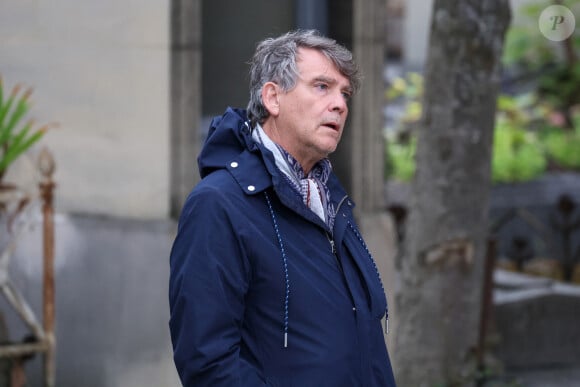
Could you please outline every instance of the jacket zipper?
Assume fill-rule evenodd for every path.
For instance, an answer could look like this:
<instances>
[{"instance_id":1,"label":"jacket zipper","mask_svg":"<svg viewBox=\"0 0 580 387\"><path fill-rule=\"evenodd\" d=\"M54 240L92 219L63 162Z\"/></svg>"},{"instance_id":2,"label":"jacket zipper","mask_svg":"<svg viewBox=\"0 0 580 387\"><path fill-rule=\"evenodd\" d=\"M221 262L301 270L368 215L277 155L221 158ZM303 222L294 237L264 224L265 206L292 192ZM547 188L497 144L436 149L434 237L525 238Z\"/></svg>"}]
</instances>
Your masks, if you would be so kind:
<instances>
[{"instance_id":1,"label":"jacket zipper","mask_svg":"<svg viewBox=\"0 0 580 387\"><path fill-rule=\"evenodd\" d=\"M334 240L330 237L328 233L326 233L328 239L331 246L331 250L334 255L336 255L337 252L336 249Z\"/></svg>"},{"instance_id":2,"label":"jacket zipper","mask_svg":"<svg viewBox=\"0 0 580 387\"><path fill-rule=\"evenodd\" d=\"M328 232L325 232L326 235L331 247L331 250L333 254L336 258L338 263L341 270L342 272L342 266L339 259L338 260L337 252L334 239L332 235ZM345 200L347 199L348 195L345 195L341 200L338 205L336 210L335 213L338 214L341 207Z\"/></svg>"},{"instance_id":3,"label":"jacket zipper","mask_svg":"<svg viewBox=\"0 0 580 387\"><path fill-rule=\"evenodd\" d=\"M336 245L333 236L329 232L325 232L326 235L331 247L331 250L336 260L338 266L340 270L345 281L345 284L347 288L350 298L352 304L352 308L353 312L356 312L356 308L353 297L347 283L346 285L346 280L343 267L339 257L337 253ZM348 196L346 194L339 203L337 207L336 214L338 214L342 204L346 200Z\"/></svg>"},{"instance_id":4,"label":"jacket zipper","mask_svg":"<svg viewBox=\"0 0 580 387\"><path fill-rule=\"evenodd\" d=\"M326 232L326 235L330 243L332 252L336 259L339 267L344 276L343 268L337 253L335 242L333 236ZM385 314L385 319L384 330L385 334L389 334L389 318L388 305ZM344 202L348 197L346 194L341 200L338 205L336 211L337 216L341 207ZM353 302L353 311L356 311L356 307L354 305L354 300ZM352 301L352 294L351 299Z\"/></svg>"}]
</instances>

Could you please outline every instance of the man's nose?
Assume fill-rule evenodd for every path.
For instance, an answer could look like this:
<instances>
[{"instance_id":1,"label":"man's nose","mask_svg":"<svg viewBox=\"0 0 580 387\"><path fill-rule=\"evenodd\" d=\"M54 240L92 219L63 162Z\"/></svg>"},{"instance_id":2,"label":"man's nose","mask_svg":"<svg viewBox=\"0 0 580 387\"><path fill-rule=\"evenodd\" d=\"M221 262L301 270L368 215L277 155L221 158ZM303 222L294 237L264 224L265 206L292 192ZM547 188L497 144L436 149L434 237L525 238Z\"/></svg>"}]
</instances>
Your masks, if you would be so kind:
<instances>
[{"instance_id":1,"label":"man's nose","mask_svg":"<svg viewBox=\"0 0 580 387\"><path fill-rule=\"evenodd\" d=\"M333 98L331 106L331 111L336 111L340 113L347 111L348 105L347 107L347 102L342 92L340 91L338 92L333 94Z\"/></svg>"}]
</instances>

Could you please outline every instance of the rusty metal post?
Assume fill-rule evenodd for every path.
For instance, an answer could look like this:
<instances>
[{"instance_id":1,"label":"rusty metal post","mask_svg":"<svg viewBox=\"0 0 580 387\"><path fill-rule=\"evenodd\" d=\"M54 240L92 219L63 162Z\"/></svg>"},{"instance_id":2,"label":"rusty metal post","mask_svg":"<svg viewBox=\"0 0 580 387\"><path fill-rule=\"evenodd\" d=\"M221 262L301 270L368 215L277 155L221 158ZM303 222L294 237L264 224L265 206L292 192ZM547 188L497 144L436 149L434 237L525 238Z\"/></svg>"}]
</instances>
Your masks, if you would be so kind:
<instances>
[{"instance_id":1,"label":"rusty metal post","mask_svg":"<svg viewBox=\"0 0 580 387\"><path fill-rule=\"evenodd\" d=\"M54 220L53 193L55 185L53 181L53 175L55 167L54 159L47 149L43 149L39 157L39 168L42 175L42 180L40 184L40 190L42 199L43 227L43 260L44 264L43 285L43 325L47 347L44 357L44 378L46 387L55 387L55 337L54 333L55 323L55 295L54 262L55 249L54 240Z\"/></svg>"}]
</instances>

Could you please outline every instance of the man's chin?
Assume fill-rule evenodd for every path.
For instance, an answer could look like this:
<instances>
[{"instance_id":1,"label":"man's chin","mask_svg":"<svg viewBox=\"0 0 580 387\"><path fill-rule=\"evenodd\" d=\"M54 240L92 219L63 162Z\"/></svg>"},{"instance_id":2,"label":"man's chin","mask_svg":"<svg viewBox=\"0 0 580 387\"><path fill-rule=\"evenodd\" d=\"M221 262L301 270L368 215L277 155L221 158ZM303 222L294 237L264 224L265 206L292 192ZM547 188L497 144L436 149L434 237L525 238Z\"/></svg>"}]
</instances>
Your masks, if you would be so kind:
<instances>
[{"instance_id":1,"label":"man's chin","mask_svg":"<svg viewBox=\"0 0 580 387\"><path fill-rule=\"evenodd\" d=\"M337 148L337 145L333 145L335 146L330 146L325 148L326 157L327 157L331 154L335 152Z\"/></svg>"}]
</instances>

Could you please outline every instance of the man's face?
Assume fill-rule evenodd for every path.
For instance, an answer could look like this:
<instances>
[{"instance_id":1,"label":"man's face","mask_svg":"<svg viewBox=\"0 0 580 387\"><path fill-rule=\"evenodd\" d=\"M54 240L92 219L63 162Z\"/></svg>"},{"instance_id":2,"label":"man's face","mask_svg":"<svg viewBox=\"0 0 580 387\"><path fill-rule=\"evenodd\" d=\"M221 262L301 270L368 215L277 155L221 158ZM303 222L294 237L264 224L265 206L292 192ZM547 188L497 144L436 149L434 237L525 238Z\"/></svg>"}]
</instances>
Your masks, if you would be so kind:
<instances>
[{"instance_id":1,"label":"man's face","mask_svg":"<svg viewBox=\"0 0 580 387\"><path fill-rule=\"evenodd\" d=\"M299 48L297 58L298 78L295 86L291 91L279 93L279 114L273 117L279 138L277 142L298 160L306 172L318 161L326 157L335 150L340 140L348 113L347 101L352 92L349 79L340 73L331 60L318 51L313 49Z\"/></svg>"}]
</instances>

